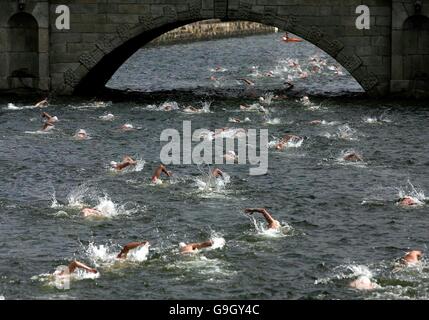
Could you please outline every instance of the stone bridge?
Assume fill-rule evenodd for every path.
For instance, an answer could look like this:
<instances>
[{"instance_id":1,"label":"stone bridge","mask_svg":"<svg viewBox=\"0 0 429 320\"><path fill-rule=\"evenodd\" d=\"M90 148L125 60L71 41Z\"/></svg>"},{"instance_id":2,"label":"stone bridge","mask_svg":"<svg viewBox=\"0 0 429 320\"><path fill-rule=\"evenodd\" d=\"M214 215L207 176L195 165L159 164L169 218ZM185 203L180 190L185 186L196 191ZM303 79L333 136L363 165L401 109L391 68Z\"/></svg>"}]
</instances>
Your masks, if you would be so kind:
<instances>
[{"instance_id":1,"label":"stone bridge","mask_svg":"<svg viewBox=\"0 0 429 320\"><path fill-rule=\"evenodd\" d=\"M27 88L63 94L93 93L104 86L117 69L134 53L147 43L166 32L187 24L208 19L220 19L224 21L242 20L263 23L298 35L326 52L351 73L370 96L388 96L395 93L419 96L429 94L429 1L399 0L183 0L0 0L0 89L13 90L19 88ZM370 29L361 29L356 28L357 7L363 4L370 8ZM66 5L70 10L70 28L58 30L56 22L61 13L55 13L59 5Z\"/></svg>"}]
</instances>

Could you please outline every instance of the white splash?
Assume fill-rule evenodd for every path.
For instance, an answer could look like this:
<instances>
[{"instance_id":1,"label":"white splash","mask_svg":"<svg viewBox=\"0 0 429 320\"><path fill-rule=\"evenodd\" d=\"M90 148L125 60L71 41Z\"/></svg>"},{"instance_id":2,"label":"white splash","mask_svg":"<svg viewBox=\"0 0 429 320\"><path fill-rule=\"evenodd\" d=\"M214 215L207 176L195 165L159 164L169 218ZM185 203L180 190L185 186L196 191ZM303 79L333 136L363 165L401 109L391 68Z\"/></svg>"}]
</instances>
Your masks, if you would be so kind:
<instances>
[{"instance_id":1,"label":"white splash","mask_svg":"<svg viewBox=\"0 0 429 320\"><path fill-rule=\"evenodd\" d=\"M105 121L111 121L115 119L115 116L111 113L107 113L107 114L100 116L99 119Z\"/></svg>"},{"instance_id":2,"label":"white splash","mask_svg":"<svg viewBox=\"0 0 429 320\"><path fill-rule=\"evenodd\" d=\"M248 217L255 227L256 233L259 236L270 238L279 238L284 237L291 233L293 231L293 227L287 223L283 222L282 223L281 227L278 229L268 228L266 222L258 222L254 216L248 216Z\"/></svg>"},{"instance_id":3,"label":"white splash","mask_svg":"<svg viewBox=\"0 0 429 320\"><path fill-rule=\"evenodd\" d=\"M408 179L407 184L407 186L403 188L398 188L398 195L399 199L401 199L407 196L412 198L417 204L417 206L421 206L424 205L424 204L427 199L426 197L423 189L416 188Z\"/></svg>"},{"instance_id":4,"label":"white splash","mask_svg":"<svg viewBox=\"0 0 429 320\"><path fill-rule=\"evenodd\" d=\"M361 277L365 277L371 279L373 278L373 274L369 268L364 265L349 264L345 265L341 265L333 269L332 275L325 278L315 280L315 284L326 284L336 280L349 279L353 279Z\"/></svg>"},{"instance_id":5,"label":"white splash","mask_svg":"<svg viewBox=\"0 0 429 320\"><path fill-rule=\"evenodd\" d=\"M353 129L346 124L339 127L338 130L337 134L336 134L339 139L348 140L357 140L356 135L357 135L357 131L354 129Z\"/></svg>"},{"instance_id":6,"label":"white splash","mask_svg":"<svg viewBox=\"0 0 429 320\"><path fill-rule=\"evenodd\" d=\"M98 267L108 267L118 263L133 262L140 263L148 260L150 244L147 244L129 251L126 259L118 259L117 256L121 250L121 246L112 244L97 245L91 241L85 251L86 256L90 259L93 264Z\"/></svg>"}]
</instances>

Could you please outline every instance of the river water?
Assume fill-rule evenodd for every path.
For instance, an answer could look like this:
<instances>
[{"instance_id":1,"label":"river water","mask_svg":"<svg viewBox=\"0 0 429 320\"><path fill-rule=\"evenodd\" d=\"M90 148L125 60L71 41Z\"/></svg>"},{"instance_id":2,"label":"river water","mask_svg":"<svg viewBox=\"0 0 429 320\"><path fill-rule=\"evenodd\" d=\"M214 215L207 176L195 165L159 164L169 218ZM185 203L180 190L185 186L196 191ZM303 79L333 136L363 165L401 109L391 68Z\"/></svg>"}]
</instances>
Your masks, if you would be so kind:
<instances>
[{"instance_id":1,"label":"river water","mask_svg":"<svg viewBox=\"0 0 429 320\"><path fill-rule=\"evenodd\" d=\"M142 49L112 77L108 87L157 92L142 99L114 99L103 104L76 98L54 98L45 111L60 118L55 128L47 133L41 133L41 110L32 107L35 101L27 98L0 98L0 298L10 299L425 299L429 298L429 272L427 260L414 267L396 269L393 263L411 249L427 250L429 223L425 194L429 189L428 105L424 102L398 102L332 97L340 94L361 92L361 88L348 74L335 71L335 63L308 43L285 44L279 34ZM270 149L268 174L250 177L248 165L219 165L230 177L230 182L211 188L202 188L212 166L172 165L173 178L164 178L164 185L153 186L149 180L160 161L160 133L167 128L181 130L184 120L191 120L193 129L240 128L268 129L271 141L289 132L306 138L301 145L281 151ZM81 273L72 279L69 289L63 291L50 273L76 259L100 270L96 277ZM242 210L248 207L264 207L285 226L279 234L267 231L261 216L247 217ZM178 254L179 243L204 241L213 238L216 247L190 256ZM127 242L148 240L152 246L134 252L125 263L114 257ZM353 290L347 285L360 275L366 275L379 285L378 289L367 291ZM137 167L118 173L108 168L111 161L120 161L126 153L139 161ZM259 101L258 97L282 90L287 79L295 84L293 97ZM422 200L422 205L414 208L402 208L394 203L404 193ZM84 219L79 209L95 206L104 214L104 218ZM341 160L341 155L348 150L354 150L362 155L364 162L348 163ZM262 103L269 113L241 111L239 105ZM182 110L189 105L210 107L209 113L189 114ZM85 129L91 138L80 142L72 137L78 129ZM327 59L319 74L309 58L315 55L319 65ZM125 123L133 124L135 130L125 131L118 129ZM299 101L304 94L312 94L309 104ZM230 123L231 118L246 119L251 122ZM164 104L180 110L159 111ZM288 59L298 59L301 71ZM245 85L241 77L254 82L254 86ZM111 121L101 117L109 113L115 116ZM316 119L325 121L317 125L308 123Z\"/></svg>"}]
</instances>

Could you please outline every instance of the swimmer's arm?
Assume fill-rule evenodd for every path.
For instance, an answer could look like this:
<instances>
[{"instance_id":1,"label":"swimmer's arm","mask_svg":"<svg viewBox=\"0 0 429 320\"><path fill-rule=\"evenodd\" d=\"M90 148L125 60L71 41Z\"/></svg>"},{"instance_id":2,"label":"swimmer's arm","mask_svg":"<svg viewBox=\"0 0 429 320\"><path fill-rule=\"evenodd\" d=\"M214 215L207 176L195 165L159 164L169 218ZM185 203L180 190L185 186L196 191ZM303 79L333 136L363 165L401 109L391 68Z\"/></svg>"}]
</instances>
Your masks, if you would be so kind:
<instances>
[{"instance_id":1,"label":"swimmer's arm","mask_svg":"<svg viewBox=\"0 0 429 320\"><path fill-rule=\"evenodd\" d=\"M69 264L68 269L69 267L69 272L72 273L77 269L80 268L92 273L97 273L97 270L89 267L86 265L76 260L75 260Z\"/></svg>"},{"instance_id":2,"label":"swimmer's arm","mask_svg":"<svg viewBox=\"0 0 429 320\"><path fill-rule=\"evenodd\" d=\"M121 170L129 166L131 164L128 162L123 162L125 163L121 163L115 166L117 167L114 167L118 170Z\"/></svg>"},{"instance_id":3,"label":"swimmer's arm","mask_svg":"<svg viewBox=\"0 0 429 320\"><path fill-rule=\"evenodd\" d=\"M161 169L164 174L165 174L169 177L173 176L172 175L172 174L170 171L166 171L168 170L163 166L161 166ZM159 178L159 175L158 176Z\"/></svg>"},{"instance_id":4,"label":"swimmer's arm","mask_svg":"<svg viewBox=\"0 0 429 320\"><path fill-rule=\"evenodd\" d=\"M219 169L214 169L212 173L213 176L216 177L220 176L223 177L224 173Z\"/></svg>"},{"instance_id":5,"label":"swimmer's arm","mask_svg":"<svg viewBox=\"0 0 429 320\"><path fill-rule=\"evenodd\" d=\"M264 217L268 223L273 223L275 221L265 208L248 208L250 209L245 209L245 212L249 214L255 213L261 213Z\"/></svg>"},{"instance_id":6,"label":"swimmer's arm","mask_svg":"<svg viewBox=\"0 0 429 320\"><path fill-rule=\"evenodd\" d=\"M124 246L120 253L119 253L117 257L118 259L125 258L126 258L129 251L138 247L145 245L148 242L133 242Z\"/></svg>"},{"instance_id":7,"label":"swimmer's arm","mask_svg":"<svg viewBox=\"0 0 429 320\"><path fill-rule=\"evenodd\" d=\"M210 247L213 245L213 241L211 240L208 241L200 243L194 244L193 247L194 251L196 249L201 249L205 248Z\"/></svg>"},{"instance_id":8,"label":"swimmer's arm","mask_svg":"<svg viewBox=\"0 0 429 320\"><path fill-rule=\"evenodd\" d=\"M245 213L251 214L256 213L262 213L266 210L262 208L247 208L246 210L245 208Z\"/></svg>"},{"instance_id":9,"label":"swimmer's arm","mask_svg":"<svg viewBox=\"0 0 429 320\"><path fill-rule=\"evenodd\" d=\"M135 164L138 162L136 161L130 157L129 156L125 156L123 159L124 164L126 162L130 164Z\"/></svg>"},{"instance_id":10,"label":"swimmer's arm","mask_svg":"<svg viewBox=\"0 0 429 320\"><path fill-rule=\"evenodd\" d=\"M46 118L50 119L53 117L46 112L43 112L42 115L42 117L46 117Z\"/></svg>"}]
</instances>

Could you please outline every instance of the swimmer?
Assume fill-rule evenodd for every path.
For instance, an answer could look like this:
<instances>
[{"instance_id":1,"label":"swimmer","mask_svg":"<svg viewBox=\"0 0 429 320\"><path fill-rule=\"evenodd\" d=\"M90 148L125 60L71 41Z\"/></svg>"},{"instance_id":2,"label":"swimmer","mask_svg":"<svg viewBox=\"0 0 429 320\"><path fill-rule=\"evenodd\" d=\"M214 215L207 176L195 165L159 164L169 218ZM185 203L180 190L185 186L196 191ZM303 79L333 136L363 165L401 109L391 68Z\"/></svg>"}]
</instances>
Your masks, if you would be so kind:
<instances>
[{"instance_id":1,"label":"swimmer","mask_svg":"<svg viewBox=\"0 0 429 320\"><path fill-rule=\"evenodd\" d=\"M212 173L211 173L213 177L217 178L220 177L224 177L224 172L217 168L213 169Z\"/></svg>"},{"instance_id":2,"label":"swimmer","mask_svg":"<svg viewBox=\"0 0 429 320\"><path fill-rule=\"evenodd\" d=\"M366 276L360 276L355 280L353 281L348 285L352 288L359 290L373 290L378 288L379 287L376 283L372 282L370 278Z\"/></svg>"},{"instance_id":3,"label":"swimmer","mask_svg":"<svg viewBox=\"0 0 429 320\"><path fill-rule=\"evenodd\" d=\"M46 132L47 131L48 131L54 128L54 124L49 122L45 122L44 125L43 125L41 130Z\"/></svg>"},{"instance_id":4,"label":"swimmer","mask_svg":"<svg viewBox=\"0 0 429 320\"><path fill-rule=\"evenodd\" d=\"M42 114L42 118L46 118L45 122L49 122L53 123L58 122L58 118L56 116L52 116L47 113L48 112L43 112Z\"/></svg>"},{"instance_id":5,"label":"swimmer","mask_svg":"<svg viewBox=\"0 0 429 320\"><path fill-rule=\"evenodd\" d=\"M406 207L415 206L421 205L422 203L421 201L413 197L409 196L404 196L404 197L398 200L397 203L398 205Z\"/></svg>"},{"instance_id":6,"label":"swimmer","mask_svg":"<svg viewBox=\"0 0 429 320\"><path fill-rule=\"evenodd\" d=\"M297 38L289 37L289 34L286 32L284 36L282 38L283 41L286 42L302 42L302 39Z\"/></svg>"},{"instance_id":7,"label":"swimmer","mask_svg":"<svg viewBox=\"0 0 429 320\"><path fill-rule=\"evenodd\" d=\"M168 172L165 166L161 164L155 171L152 177L152 183L157 184L161 184L162 182L162 180L160 178L161 174L163 173L169 177L173 176L172 175L172 174L169 170Z\"/></svg>"},{"instance_id":8,"label":"swimmer","mask_svg":"<svg viewBox=\"0 0 429 320\"><path fill-rule=\"evenodd\" d=\"M293 142L293 141L297 142L304 139L302 137L295 135L286 135L281 139L280 139L279 143L277 143L275 147L277 151L278 150L284 150L289 142Z\"/></svg>"},{"instance_id":9,"label":"swimmer","mask_svg":"<svg viewBox=\"0 0 429 320\"><path fill-rule=\"evenodd\" d=\"M322 120L314 120L308 123L311 125L319 125L323 123Z\"/></svg>"},{"instance_id":10,"label":"swimmer","mask_svg":"<svg viewBox=\"0 0 429 320\"><path fill-rule=\"evenodd\" d=\"M102 212L95 208L85 208L81 210L82 215L86 218L89 217L101 217L103 216Z\"/></svg>"},{"instance_id":11,"label":"swimmer","mask_svg":"<svg viewBox=\"0 0 429 320\"><path fill-rule=\"evenodd\" d=\"M78 129L80 130L76 133L74 137L77 139L82 140L84 140L88 138L87 132L83 129Z\"/></svg>"},{"instance_id":12,"label":"swimmer","mask_svg":"<svg viewBox=\"0 0 429 320\"><path fill-rule=\"evenodd\" d=\"M59 274L60 276L65 274L67 270L68 274L71 274L78 269L82 269L95 274L99 272L97 270L86 265L81 262L75 260L68 265L68 269L63 271Z\"/></svg>"},{"instance_id":13,"label":"swimmer","mask_svg":"<svg viewBox=\"0 0 429 320\"><path fill-rule=\"evenodd\" d=\"M183 112L190 113L198 113L202 111L192 106L189 106L187 107L183 110Z\"/></svg>"},{"instance_id":14,"label":"swimmer","mask_svg":"<svg viewBox=\"0 0 429 320\"><path fill-rule=\"evenodd\" d=\"M231 150L232 151L228 151L224 156L225 160L228 161L234 161L234 162L238 161L238 157L235 152Z\"/></svg>"},{"instance_id":15,"label":"swimmer","mask_svg":"<svg viewBox=\"0 0 429 320\"><path fill-rule=\"evenodd\" d=\"M147 245L150 243L147 241L143 241L145 242L134 242L126 244L118 255L117 258L120 259L126 259L129 252L129 251L137 248L143 246Z\"/></svg>"},{"instance_id":16,"label":"swimmer","mask_svg":"<svg viewBox=\"0 0 429 320\"><path fill-rule=\"evenodd\" d=\"M250 215L256 212L257 213L261 213L266 220L269 229L278 230L279 230L281 226L279 221L276 220L272 218L271 214L264 208L247 208L244 212Z\"/></svg>"},{"instance_id":17,"label":"swimmer","mask_svg":"<svg viewBox=\"0 0 429 320\"><path fill-rule=\"evenodd\" d=\"M350 153L346 153L343 157L344 162L345 161L356 162L361 162L363 161L362 157L358 154L354 152L348 152Z\"/></svg>"},{"instance_id":18,"label":"swimmer","mask_svg":"<svg viewBox=\"0 0 429 320\"><path fill-rule=\"evenodd\" d=\"M250 86L254 86L255 84L255 83L249 80L244 78L239 78L241 79L236 79L243 82L247 85Z\"/></svg>"},{"instance_id":19,"label":"swimmer","mask_svg":"<svg viewBox=\"0 0 429 320\"><path fill-rule=\"evenodd\" d=\"M122 125L119 129L123 131L129 131L134 130L134 126L131 124L125 123L127 124Z\"/></svg>"},{"instance_id":20,"label":"swimmer","mask_svg":"<svg viewBox=\"0 0 429 320\"><path fill-rule=\"evenodd\" d=\"M42 131L48 131L54 128L54 123L58 121L58 119L56 116L52 116L45 112L42 113L42 118L46 118L46 119L42 128Z\"/></svg>"},{"instance_id":21,"label":"swimmer","mask_svg":"<svg viewBox=\"0 0 429 320\"><path fill-rule=\"evenodd\" d=\"M38 108L44 108L49 106L48 98L45 98L45 99L37 103L36 103L35 107Z\"/></svg>"},{"instance_id":22,"label":"swimmer","mask_svg":"<svg viewBox=\"0 0 429 320\"><path fill-rule=\"evenodd\" d=\"M406 254L401 260L401 263L407 265L414 265L418 263L422 258L423 254L421 251L417 250L414 250L407 253Z\"/></svg>"},{"instance_id":23,"label":"swimmer","mask_svg":"<svg viewBox=\"0 0 429 320\"><path fill-rule=\"evenodd\" d=\"M122 159L124 160L120 163L119 164L113 161L111 163L112 168L116 169L116 170L120 171L127 167L132 166L137 164L137 161L128 156L126 156Z\"/></svg>"},{"instance_id":24,"label":"swimmer","mask_svg":"<svg viewBox=\"0 0 429 320\"><path fill-rule=\"evenodd\" d=\"M182 244L180 246L180 253L183 254L191 253L195 253L199 250L205 248L210 247L215 243L211 240L208 241L200 243Z\"/></svg>"}]
</instances>

